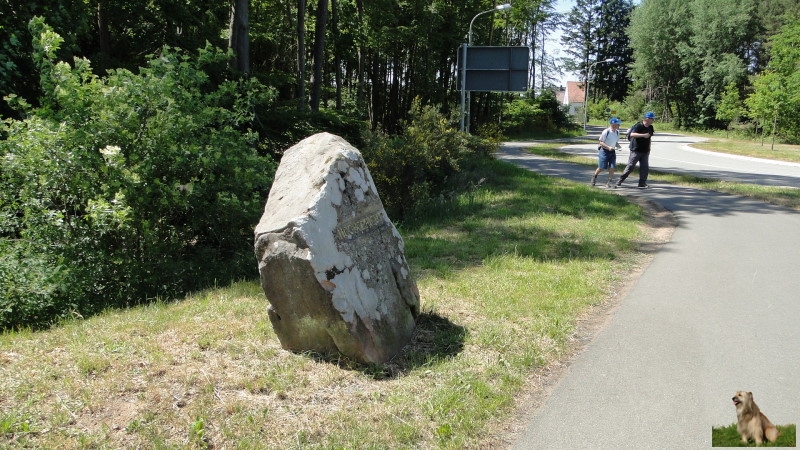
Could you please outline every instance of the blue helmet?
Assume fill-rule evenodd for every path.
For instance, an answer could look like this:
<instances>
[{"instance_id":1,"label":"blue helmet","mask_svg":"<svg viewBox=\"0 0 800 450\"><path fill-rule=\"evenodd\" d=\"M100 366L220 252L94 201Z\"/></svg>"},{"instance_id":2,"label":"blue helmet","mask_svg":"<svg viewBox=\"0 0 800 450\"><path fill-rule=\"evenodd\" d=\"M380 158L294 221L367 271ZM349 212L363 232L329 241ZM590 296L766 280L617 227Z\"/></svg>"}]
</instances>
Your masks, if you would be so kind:
<instances>
[{"instance_id":1,"label":"blue helmet","mask_svg":"<svg viewBox=\"0 0 800 450\"><path fill-rule=\"evenodd\" d=\"M611 124L621 124L622 122L619 118L613 117L615 118L611 118L609 122Z\"/></svg>"},{"instance_id":2,"label":"blue helmet","mask_svg":"<svg viewBox=\"0 0 800 450\"><path fill-rule=\"evenodd\" d=\"M655 119L656 117L656 115L652 112L647 112L644 114L644 118L647 119Z\"/></svg>"}]
</instances>

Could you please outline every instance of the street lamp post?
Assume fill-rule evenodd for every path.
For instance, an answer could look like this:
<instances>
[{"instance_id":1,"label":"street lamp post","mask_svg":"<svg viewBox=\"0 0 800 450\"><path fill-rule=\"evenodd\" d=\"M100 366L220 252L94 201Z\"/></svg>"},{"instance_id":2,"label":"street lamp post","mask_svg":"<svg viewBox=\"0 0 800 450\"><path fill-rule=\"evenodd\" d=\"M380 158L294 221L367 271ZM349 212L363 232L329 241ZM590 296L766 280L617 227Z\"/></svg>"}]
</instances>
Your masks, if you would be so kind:
<instances>
[{"instance_id":1,"label":"street lamp post","mask_svg":"<svg viewBox=\"0 0 800 450\"><path fill-rule=\"evenodd\" d=\"M598 64L603 63L609 62L613 62L615 60L612 58L608 58L608 59L600 61L595 62L590 65L587 73L587 77L585 85L584 100L584 116L583 129L586 130L588 117L588 105L589 85L591 77L593 67Z\"/></svg>"},{"instance_id":2,"label":"street lamp post","mask_svg":"<svg viewBox=\"0 0 800 450\"><path fill-rule=\"evenodd\" d=\"M469 93L466 89L467 57L467 47L472 46L472 29L474 21L480 16L491 12L507 10L511 8L511 4L507 3L506 4L498 5L493 9L481 12L475 15L472 19L469 26L467 38L468 38L468 43L462 45L462 58L461 91L461 108L460 131L469 133L469 122L466 118L469 116L468 105L470 100Z\"/></svg>"}]
</instances>

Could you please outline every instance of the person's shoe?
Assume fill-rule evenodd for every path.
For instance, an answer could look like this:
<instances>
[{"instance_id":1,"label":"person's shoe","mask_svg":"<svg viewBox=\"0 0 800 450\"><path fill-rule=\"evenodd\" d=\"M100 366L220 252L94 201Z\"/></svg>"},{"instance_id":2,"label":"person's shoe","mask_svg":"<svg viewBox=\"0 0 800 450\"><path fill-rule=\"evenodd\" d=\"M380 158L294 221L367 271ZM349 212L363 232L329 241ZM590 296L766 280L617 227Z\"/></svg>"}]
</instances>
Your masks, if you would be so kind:
<instances>
[{"instance_id":1,"label":"person's shoe","mask_svg":"<svg viewBox=\"0 0 800 450\"><path fill-rule=\"evenodd\" d=\"M614 185L613 181L610 177L607 182L606 187L609 188L616 187L616 185Z\"/></svg>"},{"instance_id":2,"label":"person's shoe","mask_svg":"<svg viewBox=\"0 0 800 450\"><path fill-rule=\"evenodd\" d=\"M622 180L618 180L620 181L617 181L614 185L615 188L618 188L622 186Z\"/></svg>"},{"instance_id":3,"label":"person's shoe","mask_svg":"<svg viewBox=\"0 0 800 450\"><path fill-rule=\"evenodd\" d=\"M649 185L646 184L637 186L639 189L645 189L649 188Z\"/></svg>"}]
</instances>

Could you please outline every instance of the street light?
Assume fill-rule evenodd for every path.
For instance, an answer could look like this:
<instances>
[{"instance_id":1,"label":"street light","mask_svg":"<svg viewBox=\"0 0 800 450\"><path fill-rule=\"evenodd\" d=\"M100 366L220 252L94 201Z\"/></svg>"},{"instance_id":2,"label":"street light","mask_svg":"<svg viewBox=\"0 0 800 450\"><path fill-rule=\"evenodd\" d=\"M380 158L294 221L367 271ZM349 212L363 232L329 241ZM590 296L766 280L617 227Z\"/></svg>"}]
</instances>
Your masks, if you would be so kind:
<instances>
[{"instance_id":1,"label":"street light","mask_svg":"<svg viewBox=\"0 0 800 450\"><path fill-rule=\"evenodd\" d=\"M597 61L591 64L588 69L584 95L584 116L583 129L586 130L587 123L588 117L588 103L589 85L591 77L592 70L594 66L601 63L612 62L615 60L613 58L609 58L601 61Z\"/></svg>"},{"instance_id":2,"label":"street light","mask_svg":"<svg viewBox=\"0 0 800 450\"><path fill-rule=\"evenodd\" d=\"M500 5L496 5L494 9L485 11L479 13L474 16L470 23L468 34L468 41L469 45L472 45L472 27L474 22L476 18L484 14L490 13L490 12L507 10L511 9L511 4L508 3Z\"/></svg>"},{"instance_id":3,"label":"street light","mask_svg":"<svg viewBox=\"0 0 800 450\"><path fill-rule=\"evenodd\" d=\"M468 121L465 128L465 119L467 115L467 105L469 101L468 94L466 90L467 54L467 47L472 45L472 29L474 21L481 15L496 11L502 11L511 9L511 4L507 3L506 4L498 5L493 9L481 12L475 15L471 20L468 31L468 44L462 44L462 59L461 94L461 112L460 129L463 133L466 129L468 133Z\"/></svg>"}]
</instances>

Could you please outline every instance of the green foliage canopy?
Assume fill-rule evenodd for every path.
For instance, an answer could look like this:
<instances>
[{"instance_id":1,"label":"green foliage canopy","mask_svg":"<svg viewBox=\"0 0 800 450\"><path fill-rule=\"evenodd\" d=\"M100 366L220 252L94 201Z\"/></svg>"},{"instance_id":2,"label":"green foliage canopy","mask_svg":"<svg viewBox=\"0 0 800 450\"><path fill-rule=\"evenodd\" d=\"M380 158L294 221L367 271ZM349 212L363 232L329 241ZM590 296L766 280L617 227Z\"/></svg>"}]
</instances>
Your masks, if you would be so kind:
<instances>
[{"instance_id":1,"label":"green foliage canopy","mask_svg":"<svg viewBox=\"0 0 800 450\"><path fill-rule=\"evenodd\" d=\"M730 83L726 88L717 106L716 114L716 118L725 122L729 126L730 122L740 117L744 110L738 89L735 83Z\"/></svg>"},{"instance_id":2,"label":"green foliage canopy","mask_svg":"<svg viewBox=\"0 0 800 450\"><path fill-rule=\"evenodd\" d=\"M696 96L698 107L698 114L694 121L706 125L711 125L715 115L714 111L726 86L732 83L740 87L746 83L748 73L747 68L755 64L757 52L757 37L759 29L757 12L758 0L693 0L690 5L692 14L691 31L691 54L684 58L684 65L691 77L698 82Z\"/></svg>"},{"instance_id":3,"label":"green foliage canopy","mask_svg":"<svg viewBox=\"0 0 800 450\"><path fill-rule=\"evenodd\" d=\"M209 47L193 58L167 47L136 74L124 69L111 70L104 79L93 74L88 60L75 58L73 66L53 59L61 38L39 17L31 21L44 95L41 108L31 108L26 101L10 95L8 100L22 110L25 120L6 120L1 131L7 137L0 146L0 250L0 327L47 323L69 314L91 314L109 306L131 305L156 296L170 296L211 284L214 280L252 275L252 227L260 214L274 171L273 160L257 155L254 135L248 131L254 105L270 103L272 94L254 81L212 83L206 73L226 64L229 55ZM37 293L36 303L25 292Z\"/></svg>"},{"instance_id":4,"label":"green foliage canopy","mask_svg":"<svg viewBox=\"0 0 800 450\"><path fill-rule=\"evenodd\" d=\"M750 116L762 127L766 128L771 123L775 132L779 134L788 142L800 142L800 126L796 119L800 111L800 33L800 16L797 16L783 26L770 42L770 53L771 57L768 69L756 76L753 81L753 91L745 101Z\"/></svg>"},{"instance_id":5,"label":"green foliage canopy","mask_svg":"<svg viewBox=\"0 0 800 450\"><path fill-rule=\"evenodd\" d=\"M679 127L720 127L728 124L729 111L719 112L719 108L726 108L723 99L732 83L740 95L745 95L755 87L753 79L769 68L774 71L770 58L776 31L783 26L796 21L791 14L800 3L782 0L644 0L634 10L628 31L634 54L633 73L636 90L643 93L647 103L662 104L664 120L674 120ZM765 118L763 108L751 112L751 116L761 121Z\"/></svg>"}]
</instances>

